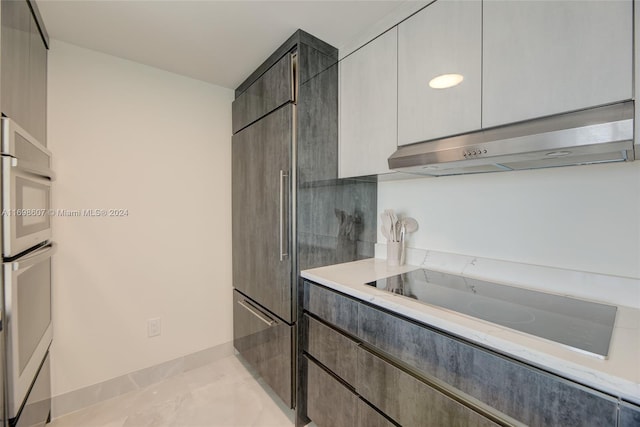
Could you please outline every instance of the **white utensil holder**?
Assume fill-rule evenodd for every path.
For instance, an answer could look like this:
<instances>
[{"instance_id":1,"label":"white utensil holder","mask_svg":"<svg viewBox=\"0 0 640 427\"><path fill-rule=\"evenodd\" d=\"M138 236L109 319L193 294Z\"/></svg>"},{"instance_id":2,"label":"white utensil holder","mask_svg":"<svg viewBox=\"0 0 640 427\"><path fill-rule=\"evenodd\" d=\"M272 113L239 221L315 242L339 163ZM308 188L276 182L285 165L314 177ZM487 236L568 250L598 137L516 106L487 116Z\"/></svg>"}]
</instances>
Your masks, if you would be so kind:
<instances>
[{"instance_id":1,"label":"white utensil holder","mask_svg":"<svg viewBox=\"0 0 640 427\"><path fill-rule=\"evenodd\" d=\"M386 246L387 254L387 265L393 267L402 265L401 260L402 248L403 242L398 242L388 241Z\"/></svg>"}]
</instances>

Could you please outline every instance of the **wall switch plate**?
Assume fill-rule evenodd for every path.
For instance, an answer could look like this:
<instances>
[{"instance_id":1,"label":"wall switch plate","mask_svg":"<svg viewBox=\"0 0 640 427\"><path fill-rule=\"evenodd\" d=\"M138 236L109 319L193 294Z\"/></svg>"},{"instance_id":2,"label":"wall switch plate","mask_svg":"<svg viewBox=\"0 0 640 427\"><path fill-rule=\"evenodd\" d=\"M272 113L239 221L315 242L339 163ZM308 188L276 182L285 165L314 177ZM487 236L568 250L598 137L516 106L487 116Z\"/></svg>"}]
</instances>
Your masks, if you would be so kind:
<instances>
[{"instance_id":1,"label":"wall switch plate","mask_svg":"<svg viewBox=\"0 0 640 427\"><path fill-rule=\"evenodd\" d=\"M153 318L147 320L148 337L160 336L161 332L161 319L159 318Z\"/></svg>"}]
</instances>

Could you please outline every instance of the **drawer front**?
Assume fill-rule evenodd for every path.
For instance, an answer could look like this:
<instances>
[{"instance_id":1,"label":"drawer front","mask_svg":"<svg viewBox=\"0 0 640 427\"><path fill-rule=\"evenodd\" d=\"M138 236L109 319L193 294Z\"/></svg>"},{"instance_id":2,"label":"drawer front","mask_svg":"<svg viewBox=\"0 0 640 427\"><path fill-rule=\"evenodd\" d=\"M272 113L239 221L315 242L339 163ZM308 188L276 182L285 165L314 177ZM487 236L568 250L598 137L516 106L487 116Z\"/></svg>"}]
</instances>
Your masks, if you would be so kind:
<instances>
[{"instance_id":1,"label":"drawer front","mask_svg":"<svg viewBox=\"0 0 640 427\"><path fill-rule=\"evenodd\" d=\"M292 59L290 54L287 54L275 64L259 78L244 92L235 99L232 104L232 123L233 133L236 133L248 125L288 102L293 101L294 97Z\"/></svg>"},{"instance_id":2,"label":"drawer front","mask_svg":"<svg viewBox=\"0 0 640 427\"><path fill-rule=\"evenodd\" d=\"M360 399L358 401L358 427L395 427L396 425L364 401L364 400Z\"/></svg>"},{"instance_id":3,"label":"drawer front","mask_svg":"<svg viewBox=\"0 0 640 427\"><path fill-rule=\"evenodd\" d=\"M234 291L233 315L234 319L234 347L246 361L254 367L258 373L273 390L287 405L292 406L292 347L293 327L279 320L255 303L238 292Z\"/></svg>"},{"instance_id":4,"label":"drawer front","mask_svg":"<svg viewBox=\"0 0 640 427\"><path fill-rule=\"evenodd\" d=\"M623 401L620 405L620 417L618 427L640 427L640 407Z\"/></svg>"},{"instance_id":5,"label":"drawer front","mask_svg":"<svg viewBox=\"0 0 640 427\"><path fill-rule=\"evenodd\" d=\"M358 331L358 312L359 302L318 285L305 281L304 284L304 309L312 313L332 325L340 329L355 335Z\"/></svg>"},{"instance_id":6,"label":"drawer front","mask_svg":"<svg viewBox=\"0 0 640 427\"><path fill-rule=\"evenodd\" d=\"M357 412L355 409L358 403L358 396L312 361L305 357L303 360L306 365L307 381L307 388L306 405L308 418L315 422L318 427L352 427L357 425Z\"/></svg>"},{"instance_id":7,"label":"drawer front","mask_svg":"<svg viewBox=\"0 0 640 427\"><path fill-rule=\"evenodd\" d=\"M497 426L493 422L458 402L452 399L398 368L377 357L363 348L359 348L358 357L358 372L356 386L357 392L364 398L402 426L466 426L470 427L491 426Z\"/></svg>"},{"instance_id":8,"label":"drawer front","mask_svg":"<svg viewBox=\"0 0 640 427\"><path fill-rule=\"evenodd\" d=\"M357 363L357 344L352 340L343 335L332 328L313 318L305 314L304 319L305 335L307 338L305 345L305 351L318 361L345 381L352 385L355 383L355 375Z\"/></svg>"},{"instance_id":9,"label":"drawer front","mask_svg":"<svg viewBox=\"0 0 640 427\"><path fill-rule=\"evenodd\" d=\"M616 426L617 402L610 397L533 368L470 345L416 324L362 304L359 313L359 337L364 341L417 370L442 381L517 420L531 426L566 426Z\"/></svg>"}]
</instances>

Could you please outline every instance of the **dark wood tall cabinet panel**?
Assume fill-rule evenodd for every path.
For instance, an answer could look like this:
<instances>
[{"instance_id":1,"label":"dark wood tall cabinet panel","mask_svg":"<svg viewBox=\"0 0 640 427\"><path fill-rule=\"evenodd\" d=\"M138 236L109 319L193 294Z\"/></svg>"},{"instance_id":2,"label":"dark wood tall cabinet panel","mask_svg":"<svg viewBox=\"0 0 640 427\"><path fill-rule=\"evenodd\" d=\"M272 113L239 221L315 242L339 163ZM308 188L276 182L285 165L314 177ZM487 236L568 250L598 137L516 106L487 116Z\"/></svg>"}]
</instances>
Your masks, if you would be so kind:
<instances>
[{"instance_id":1,"label":"dark wood tall cabinet panel","mask_svg":"<svg viewBox=\"0 0 640 427\"><path fill-rule=\"evenodd\" d=\"M37 25L34 18L31 18L30 37L29 68L29 132L41 143L46 146L47 134L46 126L47 116L47 48L44 43Z\"/></svg>"},{"instance_id":2,"label":"dark wood tall cabinet panel","mask_svg":"<svg viewBox=\"0 0 640 427\"><path fill-rule=\"evenodd\" d=\"M289 253L291 246L289 233L290 217L290 195L291 146L293 139L293 106L290 104L268 115L261 120L233 135L232 144L232 187L233 281L234 287L288 322L292 322L291 262Z\"/></svg>"},{"instance_id":3,"label":"dark wood tall cabinet panel","mask_svg":"<svg viewBox=\"0 0 640 427\"><path fill-rule=\"evenodd\" d=\"M1 81L2 89L0 102L3 114L9 117L30 133L32 132L30 114L30 77L29 73L32 17L30 8L26 1L10 1L4 0L0 3L1 11L1 45L0 49L1 59Z\"/></svg>"},{"instance_id":4,"label":"dark wood tall cabinet panel","mask_svg":"<svg viewBox=\"0 0 640 427\"><path fill-rule=\"evenodd\" d=\"M236 98L232 104L232 124L233 132L235 133L281 106L294 100L294 91L292 55L285 55L248 88L246 91Z\"/></svg>"},{"instance_id":5,"label":"dark wood tall cabinet panel","mask_svg":"<svg viewBox=\"0 0 640 427\"><path fill-rule=\"evenodd\" d=\"M293 327L281 321L270 316L267 310L254 304L238 291L234 291L233 309L234 325L234 346L246 361L250 363L264 380L287 405L292 406L292 371L291 367L292 357Z\"/></svg>"},{"instance_id":6,"label":"dark wood tall cabinet panel","mask_svg":"<svg viewBox=\"0 0 640 427\"><path fill-rule=\"evenodd\" d=\"M301 287L300 270L373 256L373 250L376 240L376 183L338 181L337 168L338 142L338 96L338 50L299 29L284 43L236 89L236 98L232 106L233 122L233 286L252 302L264 308L269 316L275 316L295 328L301 324ZM281 352L289 352L292 377L306 375L294 347L282 348ZM297 413L304 417L305 398L296 393L294 403Z\"/></svg>"},{"instance_id":7,"label":"dark wood tall cabinet panel","mask_svg":"<svg viewBox=\"0 0 640 427\"><path fill-rule=\"evenodd\" d=\"M47 73L47 51L46 36L43 36L43 24L37 20L35 12L35 4L22 0L4 0L0 3L1 11L0 82L0 106L3 115L8 116L35 138L39 142L46 146Z\"/></svg>"}]
</instances>

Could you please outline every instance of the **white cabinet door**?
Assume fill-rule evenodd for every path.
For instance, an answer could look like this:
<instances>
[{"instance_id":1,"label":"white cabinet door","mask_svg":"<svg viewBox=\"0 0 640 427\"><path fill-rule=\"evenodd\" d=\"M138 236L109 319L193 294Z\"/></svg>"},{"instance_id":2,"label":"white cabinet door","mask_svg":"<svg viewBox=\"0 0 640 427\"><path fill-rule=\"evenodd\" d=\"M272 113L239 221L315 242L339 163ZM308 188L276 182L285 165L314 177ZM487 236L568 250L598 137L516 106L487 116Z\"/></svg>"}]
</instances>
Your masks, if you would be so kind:
<instances>
[{"instance_id":1,"label":"white cabinet door","mask_svg":"<svg viewBox=\"0 0 640 427\"><path fill-rule=\"evenodd\" d=\"M340 113L339 174L340 178L378 174L389 172L387 158L397 149L397 29L393 28L345 58L340 63Z\"/></svg>"},{"instance_id":2,"label":"white cabinet door","mask_svg":"<svg viewBox=\"0 0 640 427\"><path fill-rule=\"evenodd\" d=\"M398 27L398 144L403 145L476 130L481 128L481 39L482 2L474 0L439 0L403 22ZM444 74L461 74L464 79L456 86L445 89L433 89L428 84L433 78Z\"/></svg>"},{"instance_id":3,"label":"white cabinet door","mask_svg":"<svg viewBox=\"0 0 640 427\"><path fill-rule=\"evenodd\" d=\"M632 23L633 9L631 0L591 1L520 1L484 0L483 8L483 128L630 99L632 95Z\"/></svg>"}]
</instances>

